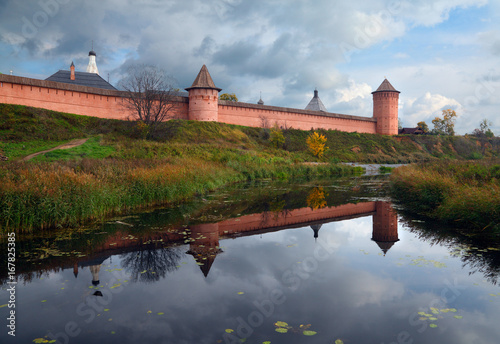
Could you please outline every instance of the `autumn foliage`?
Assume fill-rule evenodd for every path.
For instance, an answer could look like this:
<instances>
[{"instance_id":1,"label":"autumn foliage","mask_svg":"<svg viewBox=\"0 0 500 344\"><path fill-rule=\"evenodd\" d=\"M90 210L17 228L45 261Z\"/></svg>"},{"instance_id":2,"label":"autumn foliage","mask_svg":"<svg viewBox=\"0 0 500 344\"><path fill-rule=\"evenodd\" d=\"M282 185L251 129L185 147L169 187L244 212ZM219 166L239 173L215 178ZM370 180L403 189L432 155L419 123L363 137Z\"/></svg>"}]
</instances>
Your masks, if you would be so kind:
<instances>
[{"instance_id":1,"label":"autumn foliage","mask_svg":"<svg viewBox=\"0 0 500 344\"><path fill-rule=\"evenodd\" d=\"M325 152L328 148L326 145L327 140L325 136L316 132L312 132L308 137L306 141L309 151L315 156L321 159Z\"/></svg>"}]
</instances>

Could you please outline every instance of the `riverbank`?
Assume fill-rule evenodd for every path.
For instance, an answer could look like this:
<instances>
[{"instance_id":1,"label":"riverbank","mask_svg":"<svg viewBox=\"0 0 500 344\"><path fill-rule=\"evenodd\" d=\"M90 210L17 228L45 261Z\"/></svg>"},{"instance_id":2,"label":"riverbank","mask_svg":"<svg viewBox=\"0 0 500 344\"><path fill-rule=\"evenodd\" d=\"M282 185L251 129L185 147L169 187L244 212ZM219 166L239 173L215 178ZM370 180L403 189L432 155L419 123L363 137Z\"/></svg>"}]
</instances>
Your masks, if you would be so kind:
<instances>
[{"instance_id":1,"label":"riverbank","mask_svg":"<svg viewBox=\"0 0 500 344\"><path fill-rule=\"evenodd\" d=\"M327 138L328 149L322 159L315 158L308 150L306 139L310 132L291 129L281 129L286 142L278 148L270 139L270 129L245 127L220 123L174 120L160 123L156 129L128 121L111 120L56 112L14 105L0 104L0 155L6 156L10 161L0 161L0 231L16 230L21 231L59 227L75 227L87 222L122 213L134 208L154 206L178 202L227 184L243 180L308 178L352 174L362 168L336 164L340 162L387 163L437 160L441 156L456 158L500 155L500 140L494 138L486 141L468 137L446 137L388 136L330 131L321 131ZM55 147L76 139L89 139L80 146L64 150L51 150ZM47 150L26 163L22 161L27 155Z\"/></svg>"},{"instance_id":2,"label":"riverbank","mask_svg":"<svg viewBox=\"0 0 500 344\"><path fill-rule=\"evenodd\" d=\"M438 221L475 231L487 231L500 233L500 160L485 160L472 162L468 161L443 161L424 164L415 164L398 168L391 175L391 193L394 199L408 210L431 218Z\"/></svg>"},{"instance_id":3,"label":"riverbank","mask_svg":"<svg viewBox=\"0 0 500 344\"><path fill-rule=\"evenodd\" d=\"M133 122L109 121L73 115L53 113L30 114L27 108L21 108L19 115L12 115L12 121L4 121L1 135L11 139L2 141L3 152L10 154L10 161L0 163L0 231L29 231L41 229L73 227L136 209L182 202L198 194L203 194L227 184L245 180L310 178L351 174L363 169L329 163L312 165L302 164L308 155L273 148L266 140L259 141L259 129L206 123L178 121L170 123L161 134L169 137L144 140ZM74 136L88 135L90 139L82 145L71 149L51 151L24 162L22 153L33 154L37 143L47 138L41 150L50 149L48 142L60 143L66 139L74 139ZM30 118L41 120L42 129L32 124ZM8 122L14 130L4 130Z\"/></svg>"}]
</instances>

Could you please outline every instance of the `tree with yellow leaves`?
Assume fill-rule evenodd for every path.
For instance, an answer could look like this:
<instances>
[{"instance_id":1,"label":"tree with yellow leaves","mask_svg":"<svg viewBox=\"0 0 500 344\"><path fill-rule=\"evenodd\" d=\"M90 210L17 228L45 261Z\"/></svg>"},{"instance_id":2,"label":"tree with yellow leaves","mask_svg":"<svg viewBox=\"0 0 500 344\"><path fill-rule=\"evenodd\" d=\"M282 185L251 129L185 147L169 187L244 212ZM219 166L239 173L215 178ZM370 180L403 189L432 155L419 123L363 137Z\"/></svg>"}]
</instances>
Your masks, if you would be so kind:
<instances>
[{"instance_id":1,"label":"tree with yellow leaves","mask_svg":"<svg viewBox=\"0 0 500 344\"><path fill-rule=\"evenodd\" d=\"M437 117L431 122L434 124L434 129L432 130L432 134L443 135L448 135L453 136L455 133L454 128L455 122L457 115L455 111L451 109L447 109L442 111L443 118Z\"/></svg>"},{"instance_id":2,"label":"tree with yellow leaves","mask_svg":"<svg viewBox=\"0 0 500 344\"><path fill-rule=\"evenodd\" d=\"M326 145L327 140L325 136L316 132L312 132L308 137L306 141L307 144L310 152L315 156L321 159L324 153L328 148Z\"/></svg>"}]
</instances>

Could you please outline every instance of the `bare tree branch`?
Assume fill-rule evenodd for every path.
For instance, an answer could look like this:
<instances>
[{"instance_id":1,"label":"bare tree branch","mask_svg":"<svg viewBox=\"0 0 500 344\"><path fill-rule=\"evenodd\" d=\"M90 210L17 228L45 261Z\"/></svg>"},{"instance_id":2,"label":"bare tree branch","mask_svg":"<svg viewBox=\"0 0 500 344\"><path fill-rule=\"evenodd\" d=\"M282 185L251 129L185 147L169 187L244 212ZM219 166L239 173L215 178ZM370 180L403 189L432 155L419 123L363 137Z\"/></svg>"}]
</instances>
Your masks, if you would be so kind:
<instances>
[{"instance_id":1,"label":"bare tree branch","mask_svg":"<svg viewBox=\"0 0 500 344\"><path fill-rule=\"evenodd\" d=\"M172 110L174 106L171 99L176 95L176 91L173 87L175 80L163 71L155 66L149 65L139 65L129 68L127 77L120 81L119 86L126 94L125 102L123 104L126 109L131 112L133 120L142 121L147 125L153 127L159 123L167 120L173 117Z\"/></svg>"}]
</instances>

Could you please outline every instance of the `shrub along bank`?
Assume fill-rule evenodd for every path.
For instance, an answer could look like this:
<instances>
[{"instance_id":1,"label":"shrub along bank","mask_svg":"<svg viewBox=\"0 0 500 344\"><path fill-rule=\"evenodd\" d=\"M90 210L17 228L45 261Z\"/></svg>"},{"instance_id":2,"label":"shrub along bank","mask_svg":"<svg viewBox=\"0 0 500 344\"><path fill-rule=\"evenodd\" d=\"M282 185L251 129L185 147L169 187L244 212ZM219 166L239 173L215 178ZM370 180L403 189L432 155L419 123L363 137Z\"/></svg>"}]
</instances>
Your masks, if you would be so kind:
<instances>
[{"instance_id":1,"label":"shrub along bank","mask_svg":"<svg viewBox=\"0 0 500 344\"><path fill-rule=\"evenodd\" d=\"M395 199L410 211L424 215L442 222L455 225L473 230L488 231L500 233L500 160L484 160L475 162L465 161L443 161L424 164L415 164L398 168L391 173L391 192Z\"/></svg>"}]
</instances>

